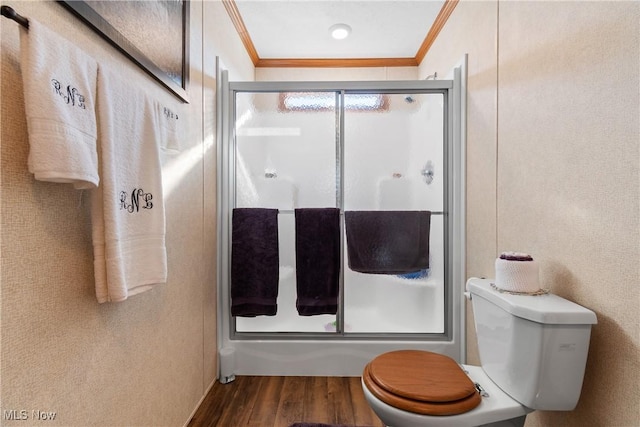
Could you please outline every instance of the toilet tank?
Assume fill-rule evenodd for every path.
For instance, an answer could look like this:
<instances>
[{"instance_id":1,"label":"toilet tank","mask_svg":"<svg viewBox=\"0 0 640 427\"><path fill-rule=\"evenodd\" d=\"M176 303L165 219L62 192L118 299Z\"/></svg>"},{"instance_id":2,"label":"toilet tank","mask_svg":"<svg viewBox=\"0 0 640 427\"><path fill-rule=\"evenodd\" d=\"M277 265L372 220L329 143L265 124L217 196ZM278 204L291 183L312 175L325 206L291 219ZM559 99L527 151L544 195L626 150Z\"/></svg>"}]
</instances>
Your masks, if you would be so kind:
<instances>
[{"instance_id":1,"label":"toilet tank","mask_svg":"<svg viewBox=\"0 0 640 427\"><path fill-rule=\"evenodd\" d=\"M493 288L491 280L471 278L467 283L467 289L471 295L481 364L483 369L495 384L517 401L529 408L541 410L573 410L577 404L581 391L589 345L591 328L597 321L595 313L577 304L552 294L532 296L503 293Z\"/></svg>"}]
</instances>

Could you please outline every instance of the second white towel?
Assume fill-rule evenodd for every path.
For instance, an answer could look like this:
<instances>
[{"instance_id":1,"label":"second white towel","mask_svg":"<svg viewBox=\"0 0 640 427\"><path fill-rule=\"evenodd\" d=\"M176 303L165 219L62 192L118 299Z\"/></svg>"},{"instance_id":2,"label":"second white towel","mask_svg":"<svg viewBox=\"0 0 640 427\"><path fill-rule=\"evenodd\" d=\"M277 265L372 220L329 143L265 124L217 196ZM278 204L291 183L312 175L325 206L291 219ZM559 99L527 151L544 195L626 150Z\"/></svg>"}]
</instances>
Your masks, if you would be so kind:
<instances>
[{"instance_id":1,"label":"second white towel","mask_svg":"<svg viewBox=\"0 0 640 427\"><path fill-rule=\"evenodd\" d=\"M161 141L166 140L166 127L162 126L157 103L141 90L125 81L115 72L101 65L98 72L97 96L99 157L101 185L92 192L92 225L96 294L99 303L120 301L149 289L155 284L164 283L167 279L167 263L165 241L165 220L161 168L159 152Z\"/></svg>"}]
</instances>

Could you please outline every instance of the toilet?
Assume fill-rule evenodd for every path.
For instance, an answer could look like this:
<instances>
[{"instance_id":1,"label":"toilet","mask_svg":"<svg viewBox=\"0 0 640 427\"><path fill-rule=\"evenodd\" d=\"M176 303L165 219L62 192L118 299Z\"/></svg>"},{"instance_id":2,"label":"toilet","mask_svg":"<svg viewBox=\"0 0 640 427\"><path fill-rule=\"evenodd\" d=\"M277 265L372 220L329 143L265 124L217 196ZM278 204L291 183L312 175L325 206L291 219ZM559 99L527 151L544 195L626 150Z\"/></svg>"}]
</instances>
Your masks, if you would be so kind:
<instances>
[{"instance_id":1,"label":"toilet","mask_svg":"<svg viewBox=\"0 0 640 427\"><path fill-rule=\"evenodd\" d=\"M460 365L448 356L420 350L400 350L381 354L366 365L362 377L362 387L368 403L385 425L392 427L436 426L447 427L481 426L510 427L523 426L527 414L535 410L569 411L575 409L580 395L589 345L591 328L597 321L595 313L577 304L552 294L536 295L519 295L501 292L494 287L491 280L472 278L467 281L467 296L472 300L481 366Z\"/></svg>"}]
</instances>

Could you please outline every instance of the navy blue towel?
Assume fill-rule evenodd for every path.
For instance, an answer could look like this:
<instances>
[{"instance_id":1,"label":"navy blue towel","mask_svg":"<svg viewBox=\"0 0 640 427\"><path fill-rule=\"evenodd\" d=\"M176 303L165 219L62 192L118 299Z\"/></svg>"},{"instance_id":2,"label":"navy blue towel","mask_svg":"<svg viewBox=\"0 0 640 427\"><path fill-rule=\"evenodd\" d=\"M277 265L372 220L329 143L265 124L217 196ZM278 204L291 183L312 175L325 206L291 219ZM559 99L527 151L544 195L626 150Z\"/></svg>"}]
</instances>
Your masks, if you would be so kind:
<instances>
[{"instance_id":1,"label":"navy blue towel","mask_svg":"<svg viewBox=\"0 0 640 427\"><path fill-rule=\"evenodd\" d=\"M358 272L376 274L402 274L415 272L429 268L430 211L346 211L345 215L348 261L349 268Z\"/></svg>"},{"instance_id":2,"label":"navy blue towel","mask_svg":"<svg viewBox=\"0 0 640 427\"><path fill-rule=\"evenodd\" d=\"M340 211L336 208L308 208L304 209L295 209L296 255L296 276L297 296L296 305L299 315L306 316L325 314L336 314L338 305L340 261Z\"/></svg>"},{"instance_id":3,"label":"navy blue towel","mask_svg":"<svg viewBox=\"0 0 640 427\"><path fill-rule=\"evenodd\" d=\"M274 316L277 311L278 284L279 278L278 215L278 209L246 208L237 208L233 210L232 223L231 278L231 316L253 317L261 315Z\"/></svg>"}]
</instances>

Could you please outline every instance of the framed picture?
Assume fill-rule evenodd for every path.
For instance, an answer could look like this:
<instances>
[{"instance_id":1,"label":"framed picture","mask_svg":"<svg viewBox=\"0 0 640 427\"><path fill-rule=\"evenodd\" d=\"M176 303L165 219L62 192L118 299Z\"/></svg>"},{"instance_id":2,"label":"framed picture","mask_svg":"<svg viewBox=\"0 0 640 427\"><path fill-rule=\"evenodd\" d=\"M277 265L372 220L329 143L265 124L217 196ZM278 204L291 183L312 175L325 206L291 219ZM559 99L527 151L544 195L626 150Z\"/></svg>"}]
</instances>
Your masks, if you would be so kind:
<instances>
[{"instance_id":1,"label":"framed picture","mask_svg":"<svg viewBox=\"0 0 640 427\"><path fill-rule=\"evenodd\" d=\"M112 1L108 0L89 0L85 1L58 1L71 11L109 42L183 101L188 102L186 90L188 81L189 0Z\"/></svg>"}]
</instances>

